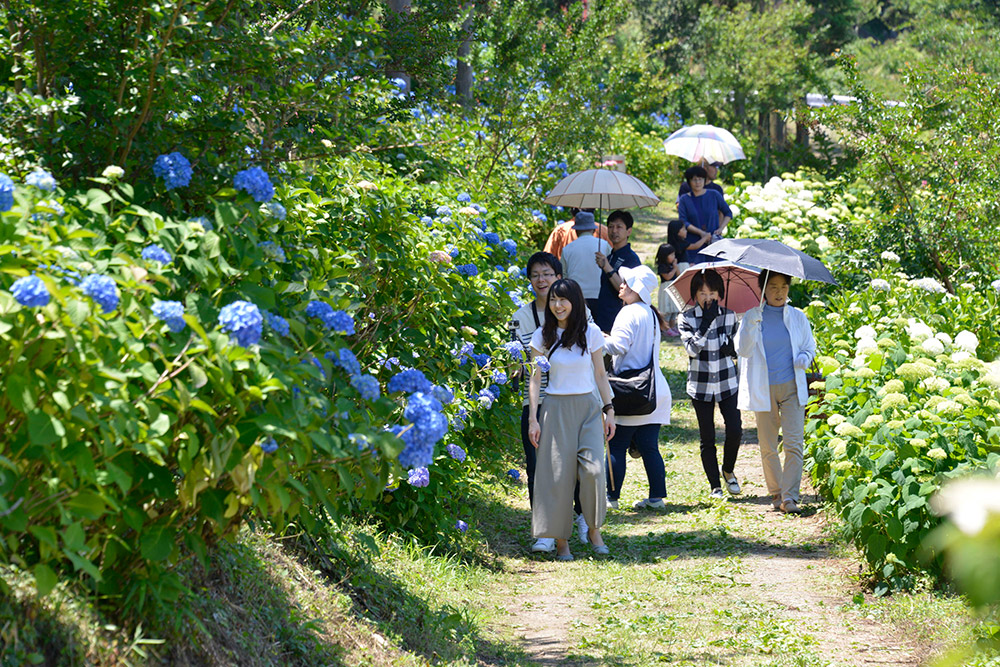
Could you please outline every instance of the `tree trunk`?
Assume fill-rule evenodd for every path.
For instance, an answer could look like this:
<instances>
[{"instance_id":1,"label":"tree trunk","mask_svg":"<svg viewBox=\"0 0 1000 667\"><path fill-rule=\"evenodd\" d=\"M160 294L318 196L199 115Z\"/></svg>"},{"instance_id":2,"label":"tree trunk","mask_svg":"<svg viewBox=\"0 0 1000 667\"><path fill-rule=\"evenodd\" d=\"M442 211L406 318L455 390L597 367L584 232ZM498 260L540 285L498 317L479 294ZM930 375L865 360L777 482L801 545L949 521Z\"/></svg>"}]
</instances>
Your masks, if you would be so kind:
<instances>
[{"instance_id":1,"label":"tree trunk","mask_svg":"<svg viewBox=\"0 0 1000 667\"><path fill-rule=\"evenodd\" d=\"M796 129L796 143L803 149L808 149L810 139L808 121L809 112L803 99L796 107L795 115Z\"/></svg>"},{"instance_id":2,"label":"tree trunk","mask_svg":"<svg viewBox=\"0 0 1000 667\"><path fill-rule=\"evenodd\" d=\"M770 177L770 154L769 113L759 109L758 114L757 130L758 134L758 154L762 158L764 173L763 178L766 182Z\"/></svg>"},{"instance_id":3,"label":"tree trunk","mask_svg":"<svg viewBox=\"0 0 1000 667\"><path fill-rule=\"evenodd\" d=\"M475 9L475 5L470 5L467 15L462 25L463 38L458 51L456 81L456 95L459 101L465 106L470 106L472 102L473 73L472 68L468 61L471 53L472 28Z\"/></svg>"},{"instance_id":4,"label":"tree trunk","mask_svg":"<svg viewBox=\"0 0 1000 667\"><path fill-rule=\"evenodd\" d=\"M386 75L391 79L397 78L405 81L405 87L400 91L408 95L411 89L411 77L402 68L404 64L394 60L387 69ZM411 10L411 0L388 0L389 9L398 14L409 14Z\"/></svg>"}]
</instances>

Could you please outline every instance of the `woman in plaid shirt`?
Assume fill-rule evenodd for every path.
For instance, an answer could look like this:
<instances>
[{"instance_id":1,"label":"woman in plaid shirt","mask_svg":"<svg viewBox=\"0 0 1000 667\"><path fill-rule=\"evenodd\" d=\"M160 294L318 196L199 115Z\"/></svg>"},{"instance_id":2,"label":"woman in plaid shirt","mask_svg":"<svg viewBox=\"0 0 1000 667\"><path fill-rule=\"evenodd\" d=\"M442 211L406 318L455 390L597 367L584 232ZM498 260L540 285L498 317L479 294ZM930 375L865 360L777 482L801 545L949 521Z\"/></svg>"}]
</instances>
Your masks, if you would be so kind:
<instances>
[{"instance_id":1,"label":"woman in plaid shirt","mask_svg":"<svg viewBox=\"0 0 1000 667\"><path fill-rule=\"evenodd\" d=\"M734 361L736 356L734 342L737 326L735 313L718 305L725 295L725 287L721 277L715 270L707 269L695 275L691 283L691 295L696 305L682 314L679 329L682 343L690 358L688 371L687 392L691 399L699 424L701 460L711 488L711 497L719 499L723 498L715 439L714 409L717 402L725 424L725 440L721 472L729 493L735 495L742 491L733 472L742 434L741 416L737 407L738 373Z\"/></svg>"}]
</instances>

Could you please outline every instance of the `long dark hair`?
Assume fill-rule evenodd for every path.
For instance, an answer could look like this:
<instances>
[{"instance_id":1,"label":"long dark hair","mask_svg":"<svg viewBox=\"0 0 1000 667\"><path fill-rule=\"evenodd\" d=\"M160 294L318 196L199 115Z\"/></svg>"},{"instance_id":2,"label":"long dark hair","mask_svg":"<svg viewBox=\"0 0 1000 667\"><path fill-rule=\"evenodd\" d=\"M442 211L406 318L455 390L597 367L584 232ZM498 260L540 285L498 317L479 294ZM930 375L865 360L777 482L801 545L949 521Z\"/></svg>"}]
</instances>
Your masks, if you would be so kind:
<instances>
[{"instance_id":1,"label":"long dark hair","mask_svg":"<svg viewBox=\"0 0 1000 667\"><path fill-rule=\"evenodd\" d=\"M676 243L680 239L679 232L684 225L683 221L676 219L669 220L668 227L667 242L676 249L680 244Z\"/></svg>"},{"instance_id":2,"label":"long dark hair","mask_svg":"<svg viewBox=\"0 0 1000 667\"><path fill-rule=\"evenodd\" d=\"M560 279L550 286L547 297L545 321L542 328L542 342L545 349L549 351L556 342L556 334L558 326L557 320L549 308L553 296L569 299L572 307L565 329L560 339L560 346L569 349L576 345L582 349L581 354L586 354L588 349L587 338L587 330L586 303L582 290L577 282L571 279Z\"/></svg>"}]
</instances>

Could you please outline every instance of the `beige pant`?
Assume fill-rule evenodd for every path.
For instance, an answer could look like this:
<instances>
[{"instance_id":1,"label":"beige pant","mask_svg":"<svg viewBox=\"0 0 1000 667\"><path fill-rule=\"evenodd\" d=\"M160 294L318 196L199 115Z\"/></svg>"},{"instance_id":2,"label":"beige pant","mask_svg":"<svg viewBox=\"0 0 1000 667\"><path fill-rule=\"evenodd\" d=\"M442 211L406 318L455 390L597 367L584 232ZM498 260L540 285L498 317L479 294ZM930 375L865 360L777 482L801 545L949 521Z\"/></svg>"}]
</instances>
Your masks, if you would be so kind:
<instances>
[{"instance_id":1,"label":"beige pant","mask_svg":"<svg viewBox=\"0 0 1000 667\"><path fill-rule=\"evenodd\" d=\"M532 509L532 532L534 537L569 539L574 521L573 502L574 489L579 478L582 512L591 529L603 526L606 510L606 497L603 429L600 402L592 393L574 395L546 395L542 402L540 420L541 432L536 464L534 486L534 503Z\"/></svg>"},{"instance_id":2,"label":"beige pant","mask_svg":"<svg viewBox=\"0 0 1000 667\"><path fill-rule=\"evenodd\" d=\"M789 382L770 386L771 410L767 412L755 412L763 470L768 492L772 495L780 494L782 501L789 500L799 502L803 463L804 421L804 407L799 403L795 380ZM783 466L778 453L778 432L780 426L781 431L782 447L785 455Z\"/></svg>"}]
</instances>

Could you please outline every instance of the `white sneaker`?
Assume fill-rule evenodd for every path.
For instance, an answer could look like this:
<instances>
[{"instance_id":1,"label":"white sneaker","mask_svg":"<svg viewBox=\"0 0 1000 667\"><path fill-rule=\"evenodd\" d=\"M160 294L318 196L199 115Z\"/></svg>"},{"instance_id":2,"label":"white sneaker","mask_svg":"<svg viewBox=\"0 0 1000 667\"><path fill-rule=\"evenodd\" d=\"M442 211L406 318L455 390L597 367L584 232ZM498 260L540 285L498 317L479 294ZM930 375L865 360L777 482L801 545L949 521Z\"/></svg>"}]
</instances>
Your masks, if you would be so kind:
<instances>
[{"instance_id":1,"label":"white sneaker","mask_svg":"<svg viewBox=\"0 0 1000 667\"><path fill-rule=\"evenodd\" d=\"M607 498L607 505L611 508L617 510L619 505L619 501L616 499Z\"/></svg>"},{"instance_id":2,"label":"white sneaker","mask_svg":"<svg viewBox=\"0 0 1000 667\"><path fill-rule=\"evenodd\" d=\"M583 514L578 514L575 521L577 526L578 536L581 543L586 544L590 543L588 535L589 531L589 527Z\"/></svg>"},{"instance_id":3,"label":"white sneaker","mask_svg":"<svg viewBox=\"0 0 1000 667\"><path fill-rule=\"evenodd\" d=\"M653 509L665 509L665 502L661 499L651 499L647 498L639 501L634 504L634 509L638 510L646 508Z\"/></svg>"},{"instance_id":4,"label":"white sneaker","mask_svg":"<svg viewBox=\"0 0 1000 667\"><path fill-rule=\"evenodd\" d=\"M710 498L720 500L724 499L724 495L722 489L717 487L712 489L710 494Z\"/></svg>"},{"instance_id":5,"label":"white sneaker","mask_svg":"<svg viewBox=\"0 0 1000 667\"><path fill-rule=\"evenodd\" d=\"M538 538L531 548L531 552L543 552L547 553L555 550L555 538Z\"/></svg>"}]
</instances>

